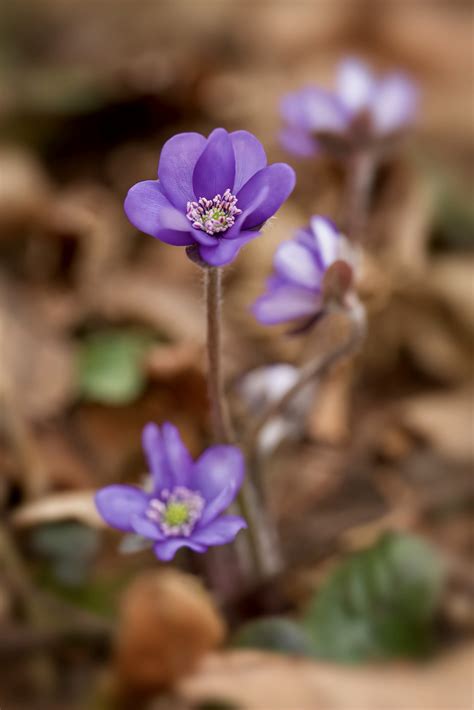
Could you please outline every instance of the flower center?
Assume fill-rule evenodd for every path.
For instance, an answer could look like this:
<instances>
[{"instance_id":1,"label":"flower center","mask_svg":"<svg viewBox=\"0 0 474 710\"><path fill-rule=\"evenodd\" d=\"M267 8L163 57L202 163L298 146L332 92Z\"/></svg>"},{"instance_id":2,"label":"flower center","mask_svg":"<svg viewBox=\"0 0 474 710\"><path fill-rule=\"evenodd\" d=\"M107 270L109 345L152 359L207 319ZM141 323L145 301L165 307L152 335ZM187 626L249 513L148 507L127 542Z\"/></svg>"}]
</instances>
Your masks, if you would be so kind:
<instances>
[{"instance_id":1,"label":"flower center","mask_svg":"<svg viewBox=\"0 0 474 710\"><path fill-rule=\"evenodd\" d=\"M188 201L186 215L195 229L199 229L211 235L225 231L233 225L235 221L235 217L243 212L236 207L237 201L237 197L232 194L228 187L222 196L218 194L212 200L202 197L196 202Z\"/></svg>"},{"instance_id":2,"label":"flower center","mask_svg":"<svg viewBox=\"0 0 474 710\"><path fill-rule=\"evenodd\" d=\"M183 503L170 503L166 508L164 514L163 519L166 524L170 526L178 526L188 522L189 518L189 512L188 507Z\"/></svg>"},{"instance_id":3,"label":"flower center","mask_svg":"<svg viewBox=\"0 0 474 710\"><path fill-rule=\"evenodd\" d=\"M200 494L187 488L182 486L178 486L171 491L163 490L159 497L151 499L146 513L147 517L158 525L162 532L169 536L189 536L198 520L201 516L204 506L204 500Z\"/></svg>"}]
</instances>

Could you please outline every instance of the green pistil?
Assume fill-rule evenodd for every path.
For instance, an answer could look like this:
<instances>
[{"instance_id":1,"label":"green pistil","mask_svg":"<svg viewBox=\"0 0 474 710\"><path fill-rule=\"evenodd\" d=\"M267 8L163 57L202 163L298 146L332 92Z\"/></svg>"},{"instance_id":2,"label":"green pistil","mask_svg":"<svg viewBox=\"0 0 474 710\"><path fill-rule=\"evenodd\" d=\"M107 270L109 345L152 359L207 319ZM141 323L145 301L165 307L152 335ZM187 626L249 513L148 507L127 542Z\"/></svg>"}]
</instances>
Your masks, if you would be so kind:
<instances>
[{"instance_id":1,"label":"green pistil","mask_svg":"<svg viewBox=\"0 0 474 710\"><path fill-rule=\"evenodd\" d=\"M163 522L170 527L176 527L184 524L189 521L189 510L186 504L178 502L170 502L167 506L163 516Z\"/></svg>"}]
</instances>

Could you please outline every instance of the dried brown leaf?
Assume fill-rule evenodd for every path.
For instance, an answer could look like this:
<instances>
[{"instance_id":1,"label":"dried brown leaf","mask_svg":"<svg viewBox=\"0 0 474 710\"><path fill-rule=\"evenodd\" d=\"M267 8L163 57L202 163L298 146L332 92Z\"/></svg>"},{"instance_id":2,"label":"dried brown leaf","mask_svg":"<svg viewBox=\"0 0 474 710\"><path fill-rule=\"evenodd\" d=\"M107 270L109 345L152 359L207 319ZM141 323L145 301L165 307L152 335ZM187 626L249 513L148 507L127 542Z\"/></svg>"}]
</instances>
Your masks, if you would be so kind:
<instances>
[{"instance_id":1,"label":"dried brown leaf","mask_svg":"<svg viewBox=\"0 0 474 710\"><path fill-rule=\"evenodd\" d=\"M472 461L473 453L473 434L474 396L472 390L468 389L461 390L447 393L422 395L406 400L401 404L400 409L402 420L406 426L427 439L435 449L446 456L455 460L464 461Z\"/></svg>"},{"instance_id":2,"label":"dried brown leaf","mask_svg":"<svg viewBox=\"0 0 474 710\"><path fill-rule=\"evenodd\" d=\"M95 507L94 500L95 490L83 491L58 493L45 496L39 500L18 507L11 517L11 521L14 526L20 528L60 521L67 519L72 519L93 527L101 527L105 526Z\"/></svg>"},{"instance_id":3,"label":"dried brown leaf","mask_svg":"<svg viewBox=\"0 0 474 710\"><path fill-rule=\"evenodd\" d=\"M213 699L226 700L248 710L363 710L468 710L472 707L472 677L473 647L467 644L425 665L391 664L375 667L353 668L253 651L233 651L209 656L195 675L180 684L179 689L185 697L195 704Z\"/></svg>"},{"instance_id":4,"label":"dried brown leaf","mask_svg":"<svg viewBox=\"0 0 474 710\"><path fill-rule=\"evenodd\" d=\"M152 571L141 573L127 590L122 600L114 665L117 677L117 683L123 694L135 697L172 685L184 675L192 672L203 655L215 648L222 642L225 634L225 625L211 598L197 579L190 575L169 569L161 571Z\"/></svg>"}]
</instances>

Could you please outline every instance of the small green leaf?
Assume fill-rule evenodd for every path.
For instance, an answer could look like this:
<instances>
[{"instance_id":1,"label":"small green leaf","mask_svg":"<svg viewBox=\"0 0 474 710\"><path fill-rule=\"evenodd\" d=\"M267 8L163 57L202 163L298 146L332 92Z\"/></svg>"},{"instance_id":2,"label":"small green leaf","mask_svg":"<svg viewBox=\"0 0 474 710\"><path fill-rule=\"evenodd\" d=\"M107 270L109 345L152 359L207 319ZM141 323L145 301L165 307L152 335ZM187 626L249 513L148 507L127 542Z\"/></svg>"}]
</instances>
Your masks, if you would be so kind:
<instances>
[{"instance_id":1,"label":"small green leaf","mask_svg":"<svg viewBox=\"0 0 474 710\"><path fill-rule=\"evenodd\" d=\"M240 647L248 647L288 654L310 655L311 647L305 631L299 624L283 617L267 617L246 624L240 628L233 641L233 645Z\"/></svg>"},{"instance_id":2,"label":"small green leaf","mask_svg":"<svg viewBox=\"0 0 474 710\"><path fill-rule=\"evenodd\" d=\"M318 657L344 661L353 661L400 656L418 656L427 653L433 645L433 618L440 595L442 580L441 565L433 550L422 540L406 534L391 533L383 536L373 547L353 555L336 569L315 596L304 621L304 625L311 639L313 654Z\"/></svg>"},{"instance_id":3,"label":"small green leaf","mask_svg":"<svg viewBox=\"0 0 474 710\"><path fill-rule=\"evenodd\" d=\"M65 520L65 522L45 524L33 529L31 537L31 543L34 550L39 556L48 561L53 575L57 581L65 586L74 587L82 584L87 577L91 565L99 549L99 536L97 531L75 522Z\"/></svg>"},{"instance_id":4,"label":"small green leaf","mask_svg":"<svg viewBox=\"0 0 474 710\"><path fill-rule=\"evenodd\" d=\"M150 334L142 332L121 330L107 330L90 334L83 342L79 359L79 382L82 395L87 399L110 405L121 405L130 403L137 399L144 390L146 380L143 365L143 357L152 340Z\"/></svg>"}]
</instances>

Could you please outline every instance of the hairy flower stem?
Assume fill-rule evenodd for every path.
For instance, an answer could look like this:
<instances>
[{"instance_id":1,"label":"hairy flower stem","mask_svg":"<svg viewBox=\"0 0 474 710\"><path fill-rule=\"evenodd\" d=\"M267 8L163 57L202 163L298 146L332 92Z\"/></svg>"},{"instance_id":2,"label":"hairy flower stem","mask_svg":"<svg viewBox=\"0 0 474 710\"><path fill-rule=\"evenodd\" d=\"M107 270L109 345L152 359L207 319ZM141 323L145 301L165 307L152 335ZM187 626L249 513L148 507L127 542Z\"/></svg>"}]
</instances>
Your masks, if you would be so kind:
<instances>
[{"instance_id":1,"label":"hairy flower stem","mask_svg":"<svg viewBox=\"0 0 474 710\"><path fill-rule=\"evenodd\" d=\"M366 317L365 308L355 296L353 301L347 309L346 313L351 325L350 332L346 340L335 349L309 362L301 368L299 378L289 390L278 400L272 403L262 414L249 431L244 441L246 451L251 452L255 450L259 435L267 423L285 411L292 399L308 384L314 380L322 378L335 365L343 359L355 353L359 348L365 336L366 330Z\"/></svg>"},{"instance_id":2,"label":"hairy flower stem","mask_svg":"<svg viewBox=\"0 0 474 710\"><path fill-rule=\"evenodd\" d=\"M366 226L370 195L374 179L376 163L373 151L369 148L354 151L346 162L345 207L345 234L353 243L365 241L364 232Z\"/></svg>"},{"instance_id":3,"label":"hairy flower stem","mask_svg":"<svg viewBox=\"0 0 474 710\"><path fill-rule=\"evenodd\" d=\"M234 435L224 388L221 352L222 347L221 322L222 286L222 273L220 268L216 267L205 268L205 281L207 328L208 391L210 403L213 435L216 442L225 443L233 443Z\"/></svg>"},{"instance_id":4,"label":"hairy flower stem","mask_svg":"<svg viewBox=\"0 0 474 710\"><path fill-rule=\"evenodd\" d=\"M205 268L205 283L207 323L208 392L210 401L213 435L216 442L231 444L235 442L235 435L231 420L224 388L221 351L221 334L222 270L217 267ZM263 511L251 476L247 473L237 499L240 514L246 519L248 526L248 540L253 562L259 575L264 576L275 572L278 556L275 550L274 539Z\"/></svg>"}]
</instances>

